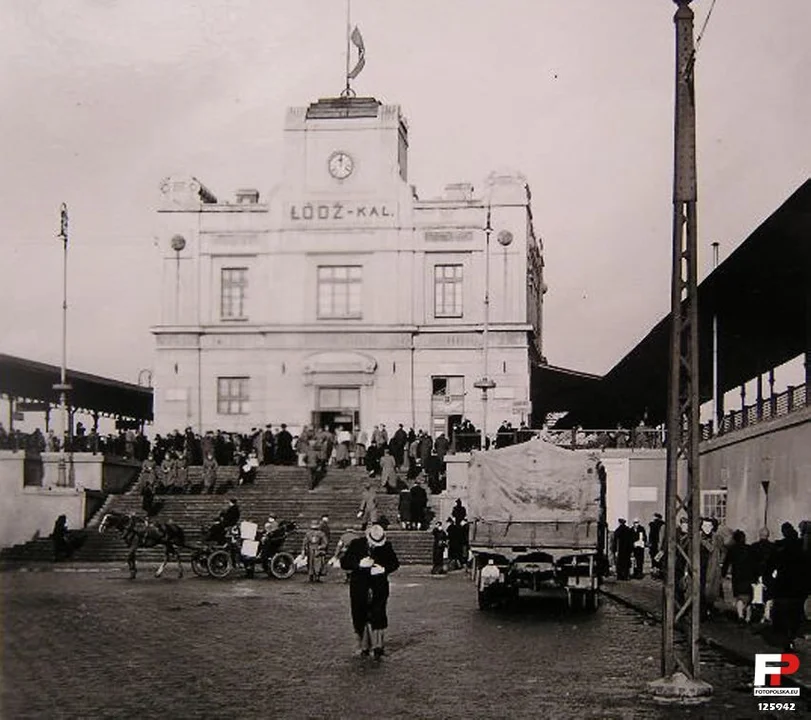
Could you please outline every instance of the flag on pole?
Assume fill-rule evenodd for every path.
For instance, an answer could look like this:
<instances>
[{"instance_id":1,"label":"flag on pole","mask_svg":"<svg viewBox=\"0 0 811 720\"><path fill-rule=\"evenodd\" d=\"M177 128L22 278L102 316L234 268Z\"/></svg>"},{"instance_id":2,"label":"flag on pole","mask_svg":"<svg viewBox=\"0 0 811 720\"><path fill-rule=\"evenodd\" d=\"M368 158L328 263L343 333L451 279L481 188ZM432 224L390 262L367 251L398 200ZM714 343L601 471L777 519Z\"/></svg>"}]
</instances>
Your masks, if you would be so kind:
<instances>
[{"instance_id":1,"label":"flag on pole","mask_svg":"<svg viewBox=\"0 0 811 720\"><path fill-rule=\"evenodd\" d=\"M68 230L68 210L66 204L62 202L60 209L60 230L59 237L65 242L67 242Z\"/></svg>"},{"instance_id":2,"label":"flag on pole","mask_svg":"<svg viewBox=\"0 0 811 720\"><path fill-rule=\"evenodd\" d=\"M347 74L347 80L356 78L357 76L365 66L365 48L362 36L357 26L355 26L350 37L351 42L358 48L358 59L354 68Z\"/></svg>"}]
</instances>

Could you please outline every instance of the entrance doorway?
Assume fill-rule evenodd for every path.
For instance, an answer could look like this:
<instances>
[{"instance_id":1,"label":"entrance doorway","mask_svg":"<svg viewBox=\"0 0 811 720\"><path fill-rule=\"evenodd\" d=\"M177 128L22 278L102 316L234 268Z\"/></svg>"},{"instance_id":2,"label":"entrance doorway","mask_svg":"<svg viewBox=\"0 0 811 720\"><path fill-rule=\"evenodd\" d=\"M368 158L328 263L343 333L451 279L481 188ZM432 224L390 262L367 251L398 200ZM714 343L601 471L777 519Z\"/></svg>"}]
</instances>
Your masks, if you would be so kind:
<instances>
[{"instance_id":1,"label":"entrance doorway","mask_svg":"<svg viewBox=\"0 0 811 720\"><path fill-rule=\"evenodd\" d=\"M312 414L313 423L314 427L326 427L335 432L342 430L352 431L356 427L360 427L360 387L319 387L317 395L317 407Z\"/></svg>"}]
</instances>

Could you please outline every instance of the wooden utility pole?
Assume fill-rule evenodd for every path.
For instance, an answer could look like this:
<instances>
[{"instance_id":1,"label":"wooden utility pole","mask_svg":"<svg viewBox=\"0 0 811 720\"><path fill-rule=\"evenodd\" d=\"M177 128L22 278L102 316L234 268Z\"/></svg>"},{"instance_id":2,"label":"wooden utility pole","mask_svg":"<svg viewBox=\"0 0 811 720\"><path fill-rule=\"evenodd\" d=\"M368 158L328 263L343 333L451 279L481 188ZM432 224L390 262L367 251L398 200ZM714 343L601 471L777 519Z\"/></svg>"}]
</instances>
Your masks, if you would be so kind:
<instances>
[{"instance_id":1,"label":"wooden utility pole","mask_svg":"<svg viewBox=\"0 0 811 720\"><path fill-rule=\"evenodd\" d=\"M699 680L700 579L699 374L698 360L697 251L696 204L697 200L694 72L695 56L693 25L694 14L689 7L691 0L675 0L678 7L674 17L676 41L673 213L673 253L672 257L670 363L667 435L666 520L666 576L663 590L662 679L651 684L654 697L671 701L697 702L710 696L713 688ZM683 652L677 648L674 637L677 626L685 632L687 641ZM677 529L677 520L684 516L688 519L688 530L684 534ZM680 494L679 466L686 470L683 498Z\"/></svg>"}]
</instances>

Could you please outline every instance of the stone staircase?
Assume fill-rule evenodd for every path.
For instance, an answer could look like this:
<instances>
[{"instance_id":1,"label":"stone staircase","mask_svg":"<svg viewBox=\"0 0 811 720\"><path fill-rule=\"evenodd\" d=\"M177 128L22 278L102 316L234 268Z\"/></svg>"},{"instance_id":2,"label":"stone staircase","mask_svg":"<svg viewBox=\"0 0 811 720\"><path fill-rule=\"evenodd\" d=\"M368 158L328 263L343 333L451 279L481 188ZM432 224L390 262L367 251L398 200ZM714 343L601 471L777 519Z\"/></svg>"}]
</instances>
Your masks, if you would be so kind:
<instances>
[{"instance_id":1,"label":"stone staircase","mask_svg":"<svg viewBox=\"0 0 811 720\"><path fill-rule=\"evenodd\" d=\"M332 534L331 547L346 527L358 525L356 516L362 491L369 478L361 468L331 469L315 490L309 491L309 475L306 468L283 466L264 466L259 468L255 484L232 488L224 494L201 495L197 494L164 495L156 497L164 504L155 517L159 520L173 520L185 530L188 545L193 546L202 541L201 526L209 524L226 505L229 497L237 498L241 511L241 519L263 524L270 514L280 520L293 520L298 528L286 541L285 549L295 554L300 548L303 535L311 521L327 513ZM77 561L126 561L126 547L116 532L102 534L96 532L104 514L110 511L142 513L140 496L133 487L127 494L110 496L88 524L86 542L73 558ZM429 564L431 559L432 535L428 532L397 530L397 496L378 492L378 505L391 522L389 537L402 563ZM50 538L44 538L2 550L0 559L10 561L50 561L52 556ZM218 470L218 486L230 479L236 484L237 468L223 467ZM162 558L162 549L139 550L139 560L159 562ZM190 467L188 471L191 484L197 482L201 473L201 467ZM189 550L181 554L187 561Z\"/></svg>"}]
</instances>

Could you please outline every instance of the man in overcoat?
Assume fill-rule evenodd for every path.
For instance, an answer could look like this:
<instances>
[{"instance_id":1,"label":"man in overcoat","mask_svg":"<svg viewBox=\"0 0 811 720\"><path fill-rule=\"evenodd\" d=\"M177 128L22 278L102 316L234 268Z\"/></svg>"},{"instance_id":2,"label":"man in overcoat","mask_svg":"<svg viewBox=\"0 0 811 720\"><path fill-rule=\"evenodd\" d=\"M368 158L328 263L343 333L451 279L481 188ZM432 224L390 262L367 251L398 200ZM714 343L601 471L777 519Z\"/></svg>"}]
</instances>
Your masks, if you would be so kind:
<instances>
[{"instance_id":1,"label":"man in overcoat","mask_svg":"<svg viewBox=\"0 0 811 720\"><path fill-rule=\"evenodd\" d=\"M619 518L618 525L613 534L612 541L612 552L615 557L616 572L618 580L626 580L630 579L631 560L634 540L634 532L628 527L624 518Z\"/></svg>"},{"instance_id":2,"label":"man in overcoat","mask_svg":"<svg viewBox=\"0 0 811 720\"><path fill-rule=\"evenodd\" d=\"M388 576L399 568L399 561L394 550L386 537L385 529L375 523L366 530L365 536L351 541L341 560L341 568L351 572L349 587L352 623L356 638L358 655L368 655L372 652L375 659L380 659L384 653L384 633L388 626L387 605L389 594L389 585Z\"/></svg>"}]
</instances>

